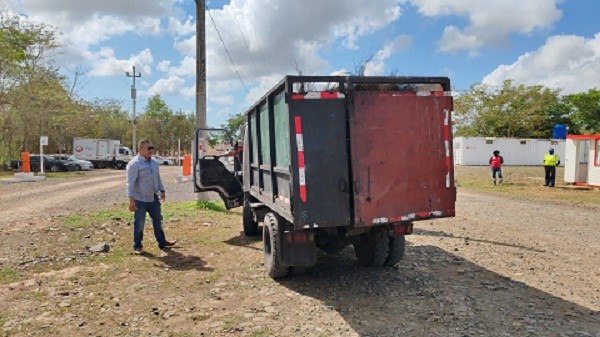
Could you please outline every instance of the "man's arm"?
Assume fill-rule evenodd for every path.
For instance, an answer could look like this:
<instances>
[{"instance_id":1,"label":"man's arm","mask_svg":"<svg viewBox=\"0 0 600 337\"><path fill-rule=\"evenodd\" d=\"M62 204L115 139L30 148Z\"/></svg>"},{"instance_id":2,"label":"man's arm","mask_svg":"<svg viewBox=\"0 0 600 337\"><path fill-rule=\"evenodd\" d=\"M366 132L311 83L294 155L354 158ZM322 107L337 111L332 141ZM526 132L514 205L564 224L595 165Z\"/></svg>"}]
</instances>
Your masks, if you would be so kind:
<instances>
[{"instance_id":1,"label":"man's arm","mask_svg":"<svg viewBox=\"0 0 600 337\"><path fill-rule=\"evenodd\" d=\"M158 181L158 186L160 193L160 200L164 202L166 197L165 190L160 174L160 167L157 162L157 171L156 169Z\"/></svg>"},{"instance_id":2,"label":"man's arm","mask_svg":"<svg viewBox=\"0 0 600 337\"><path fill-rule=\"evenodd\" d=\"M137 165L134 163L130 163L127 167L127 195L129 199L129 210L133 212L136 210L135 201L134 197L135 183L137 182L139 170L137 169Z\"/></svg>"}]
</instances>

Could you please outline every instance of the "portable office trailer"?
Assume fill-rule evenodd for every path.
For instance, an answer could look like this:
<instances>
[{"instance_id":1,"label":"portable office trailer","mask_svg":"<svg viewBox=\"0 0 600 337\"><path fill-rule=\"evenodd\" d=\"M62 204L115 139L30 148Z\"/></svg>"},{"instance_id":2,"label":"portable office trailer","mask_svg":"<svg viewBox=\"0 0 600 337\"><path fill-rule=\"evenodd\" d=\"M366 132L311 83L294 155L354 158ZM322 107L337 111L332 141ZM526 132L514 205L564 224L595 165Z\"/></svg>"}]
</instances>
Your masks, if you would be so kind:
<instances>
[{"instance_id":1,"label":"portable office trailer","mask_svg":"<svg viewBox=\"0 0 600 337\"><path fill-rule=\"evenodd\" d=\"M454 137L454 154L455 164L468 166L485 165L489 165L489 160L494 150L499 150L504 159L504 165L509 166L533 166L542 165L544 156L550 148L554 148L556 153L563 159L565 154L565 141L561 139L528 139L485 137Z\"/></svg>"},{"instance_id":2,"label":"portable office trailer","mask_svg":"<svg viewBox=\"0 0 600 337\"><path fill-rule=\"evenodd\" d=\"M565 156L564 182L579 185L586 185L600 187L600 135L567 135Z\"/></svg>"}]
</instances>

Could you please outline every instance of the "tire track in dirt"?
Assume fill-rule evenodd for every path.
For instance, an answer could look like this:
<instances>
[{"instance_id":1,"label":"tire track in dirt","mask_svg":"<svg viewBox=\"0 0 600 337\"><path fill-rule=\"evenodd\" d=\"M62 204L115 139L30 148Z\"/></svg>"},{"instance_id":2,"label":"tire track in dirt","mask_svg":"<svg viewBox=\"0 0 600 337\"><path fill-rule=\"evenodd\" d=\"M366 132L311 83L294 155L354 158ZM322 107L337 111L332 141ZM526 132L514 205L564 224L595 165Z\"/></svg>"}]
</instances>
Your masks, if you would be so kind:
<instances>
[{"instance_id":1,"label":"tire track in dirt","mask_svg":"<svg viewBox=\"0 0 600 337\"><path fill-rule=\"evenodd\" d=\"M123 179L118 181L124 185L125 178L123 172L118 172L103 176L89 179L86 177L77 180L57 183L53 181L48 181L40 183L26 183L23 185L18 185L12 184L0 189L1 193L0 194L0 209L6 209L6 204L11 202L16 198L26 202L28 201L22 199L24 198L32 196L38 196L44 193L60 191L64 189L77 187L81 186L110 180L114 180L115 178L122 177ZM27 190L23 190L26 188L31 188Z\"/></svg>"},{"instance_id":2,"label":"tire track in dirt","mask_svg":"<svg viewBox=\"0 0 600 337\"><path fill-rule=\"evenodd\" d=\"M123 189L124 181L120 180L111 180L97 184L87 185L86 187L72 191L65 191L59 192L51 190L46 192L54 193L51 197L47 198L40 197L37 193L28 199L15 201L11 203L4 205L5 210L0 210L0 231L10 230L11 231L23 229L23 226L29 224L27 222L43 216L48 216L51 214L44 214L52 209L59 208L64 211L66 207L64 205L76 199L84 199L87 197L93 197L94 194L99 194L116 188ZM90 180L82 182L87 184Z\"/></svg>"}]
</instances>

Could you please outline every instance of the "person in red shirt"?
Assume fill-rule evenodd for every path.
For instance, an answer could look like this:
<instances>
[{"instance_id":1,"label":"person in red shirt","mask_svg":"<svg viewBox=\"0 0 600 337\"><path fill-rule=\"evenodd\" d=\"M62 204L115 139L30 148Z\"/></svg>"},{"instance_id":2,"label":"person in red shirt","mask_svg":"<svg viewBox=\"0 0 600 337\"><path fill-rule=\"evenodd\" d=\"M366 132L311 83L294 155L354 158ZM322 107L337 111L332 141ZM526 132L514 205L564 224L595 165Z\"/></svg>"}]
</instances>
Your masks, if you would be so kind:
<instances>
[{"instance_id":1,"label":"person in red shirt","mask_svg":"<svg viewBox=\"0 0 600 337\"><path fill-rule=\"evenodd\" d=\"M494 150L493 152L493 156L490 157L489 162L489 163L491 167L493 182L494 185L496 185L496 176L498 176L498 183L501 184L503 183L503 178L502 173L501 166L503 163L503 157L499 155L501 154L499 150Z\"/></svg>"}]
</instances>

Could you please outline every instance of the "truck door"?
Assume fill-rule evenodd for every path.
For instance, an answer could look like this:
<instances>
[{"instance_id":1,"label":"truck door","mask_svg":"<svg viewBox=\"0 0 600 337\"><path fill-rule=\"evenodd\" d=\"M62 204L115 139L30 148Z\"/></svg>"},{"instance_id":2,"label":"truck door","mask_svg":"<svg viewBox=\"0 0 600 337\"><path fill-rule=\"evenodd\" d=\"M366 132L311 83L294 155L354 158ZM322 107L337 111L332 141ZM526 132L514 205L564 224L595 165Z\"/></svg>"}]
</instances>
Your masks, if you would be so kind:
<instances>
[{"instance_id":1,"label":"truck door","mask_svg":"<svg viewBox=\"0 0 600 337\"><path fill-rule=\"evenodd\" d=\"M456 197L453 174L450 114L452 110L452 97L446 96L442 90L429 92L401 91L355 91L350 114L350 130L352 165L354 192L354 221L357 226L369 226L377 224L416 220L433 217L453 216Z\"/></svg>"},{"instance_id":2,"label":"truck door","mask_svg":"<svg viewBox=\"0 0 600 337\"><path fill-rule=\"evenodd\" d=\"M204 150L201 148L203 141L200 140L200 131L215 131L214 129L204 130L196 130L196 144L200 144L196 150L196 161L194 165L194 178L195 192L208 192L210 191L218 193L224 203L226 208L229 209L243 205L243 195L241 179L238 178L242 172L236 173L233 166L228 168L222 160L217 156L204 156Z\"/></svg>"},{"instance_id":3,"label":"truck door","mask_svg":"<svg viewBox=\"0 0 600 337\"><path fill-rule=\"evenodd\" d=\"M347 116L344 95L340 93L316 92L310 92L305 95L292 95L289 103L290 111L290 125L293 139L291 149L293 185L293 191L292 204L296 228L317 228L341 226L349 226L351 222L348 150Z\"/></svg>"}]
</instances>

